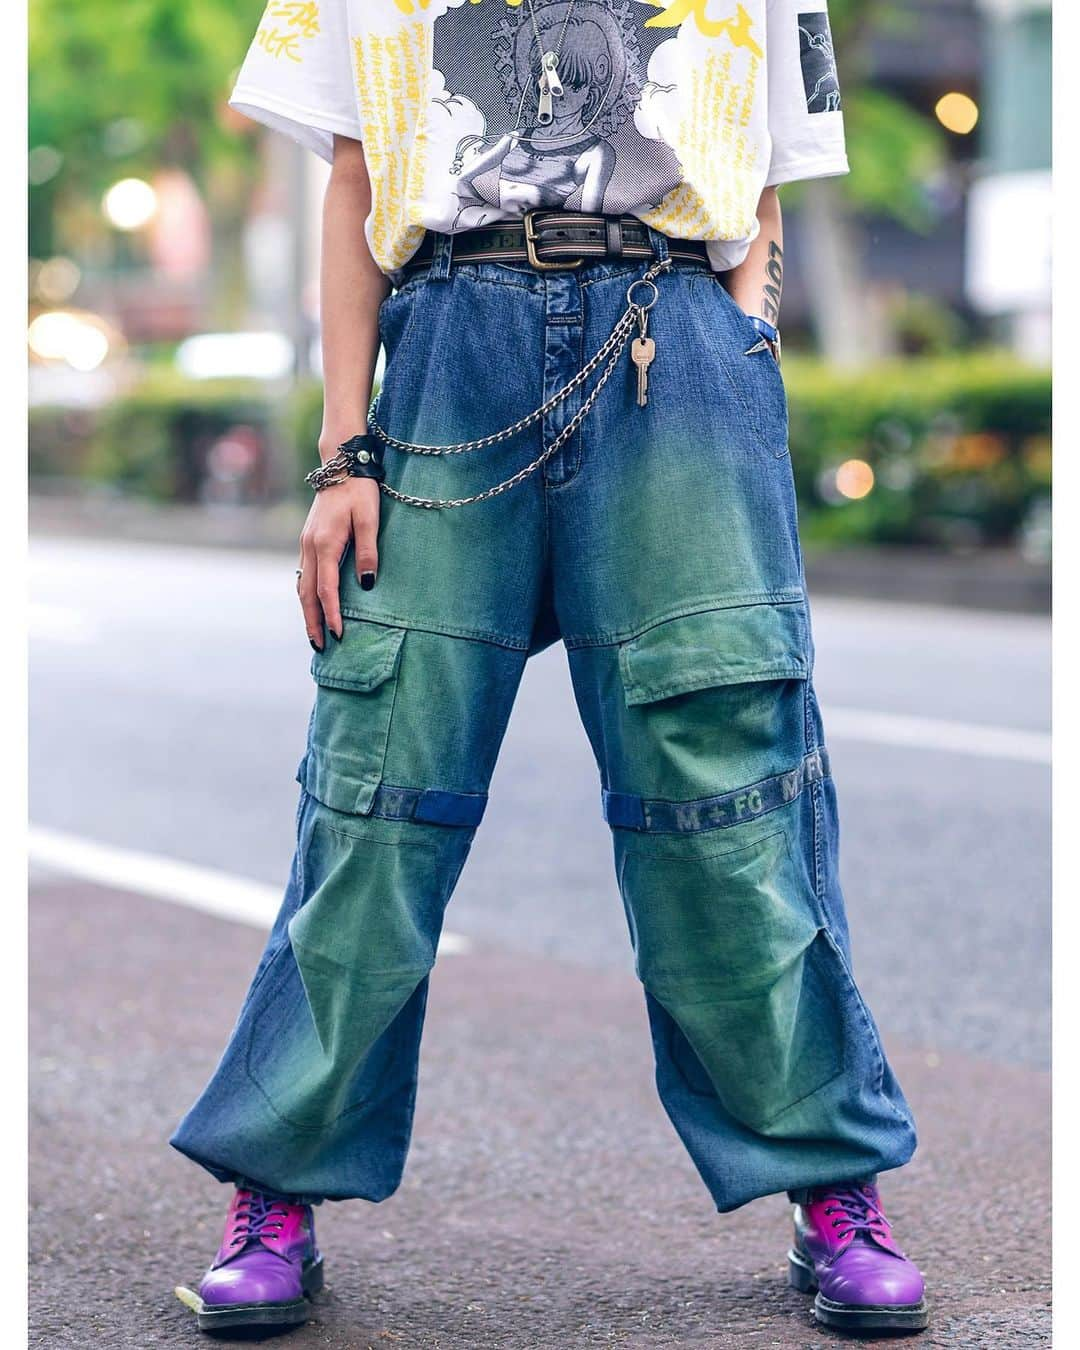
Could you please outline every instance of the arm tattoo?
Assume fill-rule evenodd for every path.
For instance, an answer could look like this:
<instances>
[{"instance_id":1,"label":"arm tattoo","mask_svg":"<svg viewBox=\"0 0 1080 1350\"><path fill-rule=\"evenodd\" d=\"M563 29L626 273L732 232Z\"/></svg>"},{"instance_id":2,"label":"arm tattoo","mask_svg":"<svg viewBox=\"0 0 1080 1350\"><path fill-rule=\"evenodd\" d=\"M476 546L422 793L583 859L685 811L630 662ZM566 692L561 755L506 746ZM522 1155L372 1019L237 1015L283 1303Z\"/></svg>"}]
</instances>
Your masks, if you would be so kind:
<instances>
[{"instance_id":1,"label":"arm tattoo","mask_svg":"<svg viewBox=\"0 0 1080 1350\"><path fill-rule=\"evenodd\" d=\"M783 276L783 250L774 239L769 246L769 259L765 271L768 279L763 288L762 295L762 316L775 326L779 327L779 316Z\"/></svg>"}]
</instances>

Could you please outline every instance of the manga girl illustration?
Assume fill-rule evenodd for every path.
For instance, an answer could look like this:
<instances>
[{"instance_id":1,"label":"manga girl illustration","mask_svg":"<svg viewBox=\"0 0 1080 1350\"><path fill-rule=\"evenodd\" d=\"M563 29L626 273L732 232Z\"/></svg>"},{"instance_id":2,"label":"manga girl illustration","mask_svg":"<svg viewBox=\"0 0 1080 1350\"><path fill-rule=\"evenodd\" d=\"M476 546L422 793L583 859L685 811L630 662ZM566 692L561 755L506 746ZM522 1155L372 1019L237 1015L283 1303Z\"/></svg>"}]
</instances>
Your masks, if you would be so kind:
<instances>
[{"instance_id":1,"label":"manga girl illustration","mask_svg":"<svg viewBox=\"0 0 1080 1350\"><path fill-rule=\"evenodd\" d=\"M546 6L533 17L523 9L506 14L490 34L490 58L501 88L504 107L485 112L485 133L460 138L450 173L458 175L457 196L461 209L488 205L516 213L536 208L594 211L619 210L619 171L625 158L631 168L642 152L665 161L661 180L666 191L676 186L682 175L675 156L658 142L645 140L633 125L633 116L647 83L640 34L651 7L638 18L628 0L611 5L595 0L569 0ZM536 29L543 49L557 53L561 95L551 101L550 122L540 117L542 88L535 75ZM486 21L473 11L451 10L435 23L435 57L461 43L461 27ZM625 150L612 143L622 127ZM493 132L486 129L501 122L509 124ZM629 147L638 141L637 156Z\"/></svg>"}]
</instances>

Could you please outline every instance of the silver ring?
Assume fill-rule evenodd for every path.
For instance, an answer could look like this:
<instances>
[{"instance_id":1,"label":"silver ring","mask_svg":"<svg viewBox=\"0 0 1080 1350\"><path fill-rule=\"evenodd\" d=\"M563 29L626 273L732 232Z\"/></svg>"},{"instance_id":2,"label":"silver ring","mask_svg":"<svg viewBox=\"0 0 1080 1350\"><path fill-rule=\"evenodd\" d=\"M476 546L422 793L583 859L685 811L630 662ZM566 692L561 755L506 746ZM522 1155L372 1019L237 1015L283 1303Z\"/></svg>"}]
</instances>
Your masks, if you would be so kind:
<instances>
[{"instance_id":1,"label":"silver ring","mask_svg":"<svg viewBox=\"0 0 1080 1350\"><path fill-rule=\"evenodd\" d=\"M659 293L657 286L651 278L636 278L627 289L626 296L628 304L647 311L656 303ZM636 285L649 285L653 291L653 297L645 304L633 301L632 292Z\"/></svg>"}]
</instances>

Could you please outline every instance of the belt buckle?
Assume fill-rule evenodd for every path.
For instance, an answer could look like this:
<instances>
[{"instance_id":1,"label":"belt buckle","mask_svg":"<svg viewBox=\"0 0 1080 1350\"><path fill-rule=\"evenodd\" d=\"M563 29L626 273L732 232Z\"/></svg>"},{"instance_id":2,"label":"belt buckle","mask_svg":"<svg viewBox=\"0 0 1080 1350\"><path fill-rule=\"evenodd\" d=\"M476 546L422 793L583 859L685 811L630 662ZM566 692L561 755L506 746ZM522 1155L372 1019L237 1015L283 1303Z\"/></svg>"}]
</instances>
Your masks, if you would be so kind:
<instances>
[{"instance_id":1,"label":"belt buckle","mask_svg":"<svg viewBox=\"0 0 1080 1350\"><path fill-rule=\"evenodd\" d=\"M553 270L574 269L581 266L584 261L584 257L579 257L573 261L560 260L556 261L548 261L542 260L537 256L536 249L537 238L533 218L540 208L534 208L524 213L524 230L527 259L536 270Z\"/></svg>"}]
</instances>

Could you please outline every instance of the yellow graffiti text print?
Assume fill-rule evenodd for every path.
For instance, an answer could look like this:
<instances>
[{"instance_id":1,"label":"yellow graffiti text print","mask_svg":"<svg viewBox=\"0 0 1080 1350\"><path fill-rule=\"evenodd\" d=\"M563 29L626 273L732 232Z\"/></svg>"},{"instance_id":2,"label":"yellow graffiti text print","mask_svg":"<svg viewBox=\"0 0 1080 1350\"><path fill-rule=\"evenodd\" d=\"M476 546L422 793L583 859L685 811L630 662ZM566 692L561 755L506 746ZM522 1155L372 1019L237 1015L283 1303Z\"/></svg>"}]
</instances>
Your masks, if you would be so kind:
<instances>
[{"instance_id":1,"label":"yellow graffiti text print","mask_svg":"<svg viewBox=\"0 0 1080 1350\"><path fill-rule=\"evenodd\" d=\"M430 29L421 21L403 25L393 37L375 34L353 37L353 61L360 112L366 129L365 136L369 174L383 186L372 201L371 234L373 256L384 269L399 267L413 253L424 234L421 203L428 152L422 114L426 97L426 74L431 62Z\"/></svg>"},{"instance_id":2,"label":"yellow graffiti text print","mask_svg":"<svg viewBox=\"0 0 1080 1350\"><path fill-rule=\"evenodd\" d=\"M276 58L284 57L298 63L302 62L301 40L314 38L319 32L319 8L315 0L271 0L264 13L262 22L256 33L256 40L263 49Z\"/></svg>"},{"instance_id":3,"label":"yellow graffiti text print","mask_svg":"<svg viewBox=\"0 0 1080 1350\"><path fill-rule=\"evenodd\" d=\"M706 239L735 239L747 237L754 222L758 194L755 176L757 148L747 133L755 97L760 62L752 55L744 79L738 79L733 68L733 51L710 55L700 68L691 74L683 116L672 134L672 144L686 172L686 178L656 209L640 212L642 220L673 236Z\"/></svg>"},{"instance_id":4,"label":"yellow graffiti text print","mask_svg":"<svg viewBox=\"0 0 1080 1350\"><path fill-rule=\"evenodd\" d=\"M705 13L709 0L639 0L663 12L645 21L647 27L678 27L689 18L693 18L699 31L706 37L717 37L727 35L734 46L745 48L758 58L764 56L761 47L751 35L752 18L742 4L736 5L736 17L716 20L709 19ZM430 6L431 0L393 0L395 6L402 14L411 15ZM504 0L508 8L519 8L524 0ZM479 4L484 0L468 0L473 4Z\"/></svg>"},{"instance_id":5,"label":"yellow graffiti text print","mask_svg":"<svg viewBox=\"0 0 1080 1350\"><path fill-rule=\"evenodd\" d=\"M705 13L708 0L671 0L671 4L663 0L646 0L646 2L664 11L646 21L646 27L676 27L692 16L700 32L708 37L727 35L734 46L746 48L759 59L764 55L761 48L751 35L752 18L742 4L737 4L736 17L719 20L710 20Z\"/></svg>"}]
</instances>

